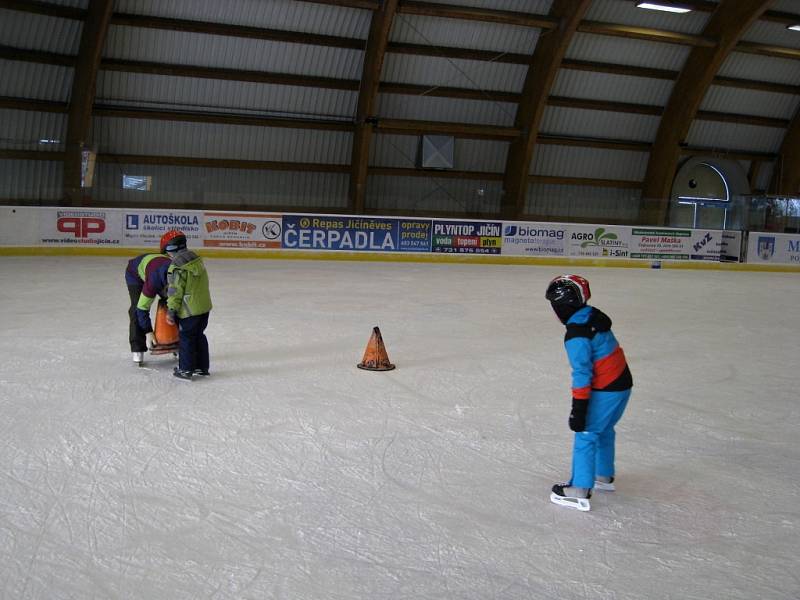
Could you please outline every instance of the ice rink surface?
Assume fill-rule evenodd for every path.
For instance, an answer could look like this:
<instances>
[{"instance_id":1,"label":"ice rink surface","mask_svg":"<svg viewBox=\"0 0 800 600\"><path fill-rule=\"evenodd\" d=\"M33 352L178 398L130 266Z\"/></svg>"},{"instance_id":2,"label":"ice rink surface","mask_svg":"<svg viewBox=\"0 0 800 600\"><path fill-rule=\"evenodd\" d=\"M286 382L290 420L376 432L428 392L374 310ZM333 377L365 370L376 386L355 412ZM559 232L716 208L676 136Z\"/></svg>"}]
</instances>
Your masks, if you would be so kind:
<instances>
[{"instance_id":1,"label":"ice rink surface","mask_svg":"<svg viewBox=\"0 0 800 600\"><path fill-rule=\"evenodd\" d=\"M556 267L244 260L207 260L215 306L209 324L212 378L188 383L172 378L173 358L159 357L136 369L128 349L124 258L2 257L0 272L0 599L447 599L675 599L797 599L800 595L800 447L798 443L800 360L800 277L796 274L596 268L577 269L591 281L594 305L608 313L629 360L635 383L631 403L618 428L618 492L595 494L589 514L551 505L548 489L569 475L571 441L569 371L562 343L563 329L542 297L548 280L563 270ZM395 372L377 373L356 369L374 325L380 326Z\"/></svg>"}]
</instances>

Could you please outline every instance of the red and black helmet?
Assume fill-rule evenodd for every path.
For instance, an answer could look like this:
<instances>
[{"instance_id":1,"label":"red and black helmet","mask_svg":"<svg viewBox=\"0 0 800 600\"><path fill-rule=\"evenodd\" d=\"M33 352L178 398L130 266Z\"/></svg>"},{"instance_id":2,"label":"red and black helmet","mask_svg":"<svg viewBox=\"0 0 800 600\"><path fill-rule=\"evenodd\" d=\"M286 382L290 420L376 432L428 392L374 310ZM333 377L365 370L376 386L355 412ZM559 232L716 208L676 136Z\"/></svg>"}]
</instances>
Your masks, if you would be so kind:
<instances>
[{"instance_id":1,"label":"red and black helmet","mask_svg":"<svg viewBox=\"0 0 800 600\"><path fill-rule=\"evenodd\" d=\"M161 238L160 243L160 248L162 253L167 252L175 252L186 248L187 244L186 236L182 231L175 229L167 231Z\"/></svg>"},{"instance_id":2,"label":"red and black helmet","mask_svg":"<svg viewBox=\"0 0 800 600\"><path fill-rule=\"evenodd\" d=\"M562 305L571 306L577 308L584 306L591 296L589 282L584 278L578 275L566 274L554 278L548 285L546 292L545 297L553 306Z\"/></svg>"}]
</instances>

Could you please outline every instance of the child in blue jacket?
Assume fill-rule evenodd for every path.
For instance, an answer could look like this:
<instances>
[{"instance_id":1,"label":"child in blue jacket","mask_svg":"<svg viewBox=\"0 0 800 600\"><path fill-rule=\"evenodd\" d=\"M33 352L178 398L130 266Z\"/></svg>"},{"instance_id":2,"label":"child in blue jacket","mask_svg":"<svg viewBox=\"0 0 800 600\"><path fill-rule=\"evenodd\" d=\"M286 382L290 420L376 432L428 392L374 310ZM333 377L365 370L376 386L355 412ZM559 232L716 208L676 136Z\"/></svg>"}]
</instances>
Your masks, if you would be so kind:
<instances>
[{"instance_id":1,"label":"child in blue jacket","mask_svg":"<svg viewBox=\"0 0 800 600\"><path fill-rule=\"evenodd\" d=\"M552 486L551 502L583 511L591 510L589 500L593 488L614 491L615 425L621 417L626 407L631 393L632 377L624 354L611 330L611 319L601 311L586 304L591 294L588 281L579 275L565 275L554 278L548 285L545 296L560 320L566 325L565 346L572 371L572 408L569 418L569 427L575 432L573 449L572 474L569 482Z\"/></svg>"}]
</instances>

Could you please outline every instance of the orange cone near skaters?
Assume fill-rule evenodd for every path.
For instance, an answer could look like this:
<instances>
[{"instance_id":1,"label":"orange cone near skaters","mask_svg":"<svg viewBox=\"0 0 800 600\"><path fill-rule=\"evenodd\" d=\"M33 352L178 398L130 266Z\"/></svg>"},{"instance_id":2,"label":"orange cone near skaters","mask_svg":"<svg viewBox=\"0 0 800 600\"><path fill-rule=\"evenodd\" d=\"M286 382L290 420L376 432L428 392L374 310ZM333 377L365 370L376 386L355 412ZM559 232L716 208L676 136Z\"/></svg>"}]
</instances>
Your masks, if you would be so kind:
<instances>
[{"instance_id":1,"label":"orange cone near skaters","mask_svg":"<svg viewBox=\"0 0 800 600\"><path fill-rule=\"evenodd\" d=\"M384 343L379 329L376 325L373 329L371 337L367 345L362 361L356 366L361 369L375 371L386 371L394 369L395 365L390 363Z\"/></svg>"},{"instance_id":2,"label":"orange cone near skaters","mask_svg":"<svg viewBox=\"0 0 800 600\"><path fill-rule=\"evenodd\" d=\"M167 321L167 315L168 311L166 301L160 300L157 306L154 333L154 338L155 345L149 348L151 354L156 355L176 352L179 345L179 334L177 324L170 325Z\"/></svg>"}]
</instances>

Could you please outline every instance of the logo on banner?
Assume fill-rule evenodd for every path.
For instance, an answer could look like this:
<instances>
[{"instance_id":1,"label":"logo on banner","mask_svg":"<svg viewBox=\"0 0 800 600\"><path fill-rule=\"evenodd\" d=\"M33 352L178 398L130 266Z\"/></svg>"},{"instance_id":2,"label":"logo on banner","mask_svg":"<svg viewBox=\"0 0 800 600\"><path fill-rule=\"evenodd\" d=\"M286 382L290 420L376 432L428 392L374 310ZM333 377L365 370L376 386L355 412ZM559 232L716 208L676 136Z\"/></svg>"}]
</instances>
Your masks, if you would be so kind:
<instances>
[{"instance_id":1,"label":"logo on banner","mask_svg":"<svg viewBox=\"0 0 800 600\"><path fill-rule=\"evenodd\" d=\"M707 232L702 239L697 242L693 245L695 252L699 252L703 248L710 242L712 241L712 237L710 233L711 232Z\"/></svg>"},{"instance_id":2,"label":"logo on banner","mask_svg":"<svg viewBox=\"0 0 800 600\"><path fill-rule=\"evenodd\" d=\"M205 226L208 233L229 231L234 232L240 232L249 235L256 229L256 225L248 221L237 219L216 219L214 220L206 221Z\"/></svg>"},{"instance_id":3,"label":"logo on banner","mask_svg":"<svg viewBox=\"0 0 800 600\"><path fill-rule=\"evenodd\" d=\"M616 233L608 232L603 228L598 228L592 233L574 233L572 237L575 239L584 240L580 245L581 248L586 248L590 246L602 246L615 245L610 242L612 242L619 239Z\"/></svg>"},{"instance_id":4,"label":"logo on banner","mask_svg":"<svg viewBox=\"0 0 800 600\"><path fill-rule=\"evenodd\" d=\"M172 228L178 228L182 230L186 233L195 232L199 233L200 229L198 215L190 214L162 213L152 213L145 212L141 213L125 213L125 229L147 233L160 233Z\"/></svg>"},{"instance_id":5,"label":"logo on banner","mask_svg":"<svg viewBox=\"0 0 800 600\"><path fill-rule=\"evenodd\" d=\"M59 211L57 214L57 230L62 233L72 234L76 238L88 238L90 234L96 234L103 233L106 227L105 218L105 213L95 212L69 211Z\"/></svg>"},{"instance_id":6,"label":"logo on banner","mask_svg":"<svg viewBox=\"0 0 800 600\"><path fill-rule=\"evenodd\" d=\"M542 238L552 238L560 240L564 238L564 229L550 229L544 228L538 229L534 227L528 227L513 225L505 225L503 233L504 237L516 237L520 236Z\"/></svg>"},{"instance_id":7,"label":"logo on banner","mask_svg":"<svg viewBox=\"0 0 800 600\"><path fill-rule=\"evenodd\" d=\"M769 236L759 236L758 240L757 251L760 258L765 261L769 260L773 257L775 250L775 237Z\"/></svg>"},{"instance_id":8,"label":"logo on banner","mask_svg":"<svg viewBox=\"0 0 800 600\"><path fill-rule=\"evenodd\" d=\"M272 220L268 220L263 223L262 228L262 233L265 238L271 240L279 239L281 235L281 225L279 222Z\"/></svg>"}]
</instances>

